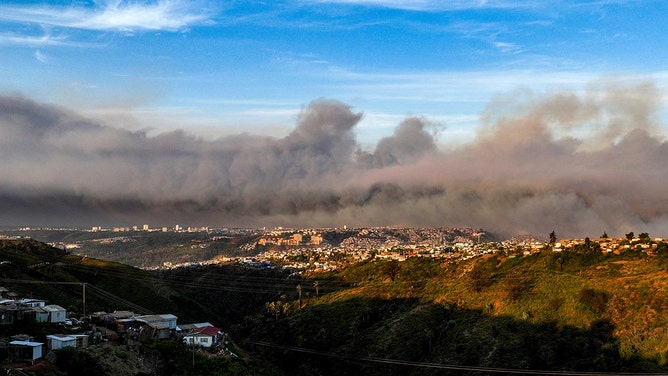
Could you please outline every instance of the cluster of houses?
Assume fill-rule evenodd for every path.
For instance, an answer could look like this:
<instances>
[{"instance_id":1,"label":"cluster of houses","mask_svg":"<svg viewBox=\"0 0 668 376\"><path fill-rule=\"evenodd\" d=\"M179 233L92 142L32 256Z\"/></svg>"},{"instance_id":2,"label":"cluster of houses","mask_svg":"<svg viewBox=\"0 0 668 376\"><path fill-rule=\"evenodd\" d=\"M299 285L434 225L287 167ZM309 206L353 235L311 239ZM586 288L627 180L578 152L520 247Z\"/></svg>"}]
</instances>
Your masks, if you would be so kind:
<instances>
[{"instance_id":1,"label":"cluster of houses","mask_svg":"<svg viewBox=\"0 0 668 376\"><path fill-rule=\"evenodd\" d=\"M0 287L0 326L10 326L20 322L30 322L43 323L59 333L49 334L37 341L34 336L27 334L14 335L0 340L0 348L6 349L9 362L25 361L33 363L37 360L49 356L52 351L68 347L82 348L112 339L131 343L135 341L143 342L178 337L187 345L227 354L231 354L226 348L229 338L220 329L207 322L201 323L177 325L177 317L171 314L139 315L130 311L96 312L86 318L86 328L91 327L83 333L75 333L82 328L83 321L68 317L66 309L39 299L16 298L16 294L11 293L7 289Z\"/></svg>"}]
</instances>

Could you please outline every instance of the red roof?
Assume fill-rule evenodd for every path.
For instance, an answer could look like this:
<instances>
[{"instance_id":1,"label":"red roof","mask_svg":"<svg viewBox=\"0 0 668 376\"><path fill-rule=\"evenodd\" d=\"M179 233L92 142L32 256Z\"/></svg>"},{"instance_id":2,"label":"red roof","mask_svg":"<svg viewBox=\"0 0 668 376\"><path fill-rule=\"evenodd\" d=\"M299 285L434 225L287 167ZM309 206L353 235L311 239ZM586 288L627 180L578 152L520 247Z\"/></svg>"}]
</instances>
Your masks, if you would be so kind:
<instances>
[{"instance_id":1,"label":"red roof","mask_svg":"<svg viewBox=\"0 0 668 376\"><path fill-rule=\"evenodd\" d=\"M204 334L213 337L217 335L220 330L220 328L209 326L207 327L199 328L195 330L191 333L191 335Z\"/></svg>"}]
</instances>

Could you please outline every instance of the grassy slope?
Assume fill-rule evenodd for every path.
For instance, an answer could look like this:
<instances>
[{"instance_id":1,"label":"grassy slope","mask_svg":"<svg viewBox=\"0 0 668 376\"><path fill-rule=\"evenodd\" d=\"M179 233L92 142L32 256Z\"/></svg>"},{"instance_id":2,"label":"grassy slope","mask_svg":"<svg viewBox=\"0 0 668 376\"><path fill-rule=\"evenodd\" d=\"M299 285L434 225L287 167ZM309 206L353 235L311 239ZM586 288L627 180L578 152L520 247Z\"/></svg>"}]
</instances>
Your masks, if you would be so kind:
<instances>
[{"instance_id":1,"label":"grassy slope","mask_svg":"<svg viewBox=\"0 0 668 376\"><path fill-rule=\"evenodd\" d=\"M37 241L21 239L22 240L0 240L0 260L8 261L0 266L0 276L3 280L3 286L24 296L45 299L51 304L57 304L63 306L74 315L81 315L83 310L81 285L77 283L87 283L156 313L171 313L177 315L181 323L209 320L214 322L219 318L212 311L175 289L170 287L154 274L122 264L106 261L72 255ZM97 311L132 310L119 301L109 299L89 288L86 295L86 313ZM76 283L71 285L48 283L52 281Z\"/></svg>"},{"instance_id":2,"label":"grassy slope","mask_svg":"<svg viewBox=\"0 0 668 376\"><path fill-rule=\"evenodd\" d=\"M451 264L425 259L412 259L404 263L370 262L354 265L338 275L356 287L328 294L299 311L293 303L292 312L275 320L271 315L264 315L264 325L255 331L254 339L291 347L315 349L331 355L327 356L294 352L285 360L286 349L264 349L291 374L355 374L361 371L367 374L432 374L429 368L393 366L331 357L332 352L357 357L374 357L434 363L516 368L591 371L641 371L666 372L668 368L668 318L664 313L668 308L668 273L663 258L641 256L637 254L602 256L567 253L545 253L523 258L489 257Z\"/></svg>"}]
</instances>

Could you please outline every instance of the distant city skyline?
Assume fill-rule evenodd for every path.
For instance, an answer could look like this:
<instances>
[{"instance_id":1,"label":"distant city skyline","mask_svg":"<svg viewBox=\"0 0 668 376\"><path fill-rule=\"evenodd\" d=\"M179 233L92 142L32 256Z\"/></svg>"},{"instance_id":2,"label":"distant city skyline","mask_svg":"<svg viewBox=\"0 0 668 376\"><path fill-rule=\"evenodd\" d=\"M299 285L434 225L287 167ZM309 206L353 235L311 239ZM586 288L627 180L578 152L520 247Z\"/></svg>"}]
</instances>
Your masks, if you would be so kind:
<instances>
[{"instance_id":1,"label":"distant city skyline","mask_svg":"<svg viewBox=\"0 0 668 376\"><path fill-rule=\"evenodd\" d=\"M666 133L668 79L665 22L667 2L624 0L528 1L303 0L270 2L185 0L48 2L8 0L0 4L0 158L0 225L24 226L69 225L86 226L143 223L178 223L222 227L291 226L299 227L400 225L473 227L510 234L558 232L568 236L604 232L617 235L630 231L644 231L663 236L668 224L668 203L661 188L668 182Z\"/></svg>"}]
</instances>

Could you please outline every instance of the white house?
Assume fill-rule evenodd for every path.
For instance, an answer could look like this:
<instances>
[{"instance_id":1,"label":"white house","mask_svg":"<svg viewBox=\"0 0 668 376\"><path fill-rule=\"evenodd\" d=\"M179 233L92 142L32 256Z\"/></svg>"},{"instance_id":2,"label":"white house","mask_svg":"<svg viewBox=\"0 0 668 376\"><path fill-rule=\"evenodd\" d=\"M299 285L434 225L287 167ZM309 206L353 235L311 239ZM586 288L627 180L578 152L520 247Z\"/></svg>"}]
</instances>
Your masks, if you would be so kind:
<instances>
[{"instance_id":1,"label":"white house","mask_svg":"<svg viewBox=\"0 0 668 376\"><path fill-rule=\"evenodd\" d=\"M47 340L47 349L52 350L56 350L61 349L67 347L76 347L77 341L77 337L73 336L58 334L55 334L46 336Z\"/></svg>"},{"instance_id":2,"label":"white house","mask_svg":"<svg viewBox=\"0 0 668 376\"><path fill-rule=\"evenodd\" d=\"M40 308L49 315L46 322L53 323L64 323L67 317L67 313L66 309L60 306L56 305L46 305ZM37 322L41 322L39 318L37 318Z\"/></svg>"},{"instance_id":3,"label":"white house","mask_svg":"<svg viewBox=\"0 0 668 376\"><path fill-rule=\"evenodd\" d=\"M205 327L213 327L212 323L206 322L201 322L203 323L183 324L179 324L177 328L177 332L188 333L193 330Z\"/></svg>"},{"instance_id":4,"label":"white house","mask_svg":"<svg viewBox=\"0 0 668 376\"><path fill-rule=\"evenodd\" d=\"M42 349L43 343L37 342L16 340L9 343L9 354L10 360L14 361L19 360L30 360L34 365L34 361L42 357Z\"/></svg>"},{"instance_id":5,"label":"white house","mask_svg":"<svg viewBox=\"0 0 668 376\"><path fill-rule=\"evenodd\" d=\"M209 348L216 344L218 340L218 336L220 332L220 329L216 327L211 326L207 327L199 328L193 330L187 334L183 338L183 342L189 346L197 346L202 347Z\"/></svg>"}]
</instances>

